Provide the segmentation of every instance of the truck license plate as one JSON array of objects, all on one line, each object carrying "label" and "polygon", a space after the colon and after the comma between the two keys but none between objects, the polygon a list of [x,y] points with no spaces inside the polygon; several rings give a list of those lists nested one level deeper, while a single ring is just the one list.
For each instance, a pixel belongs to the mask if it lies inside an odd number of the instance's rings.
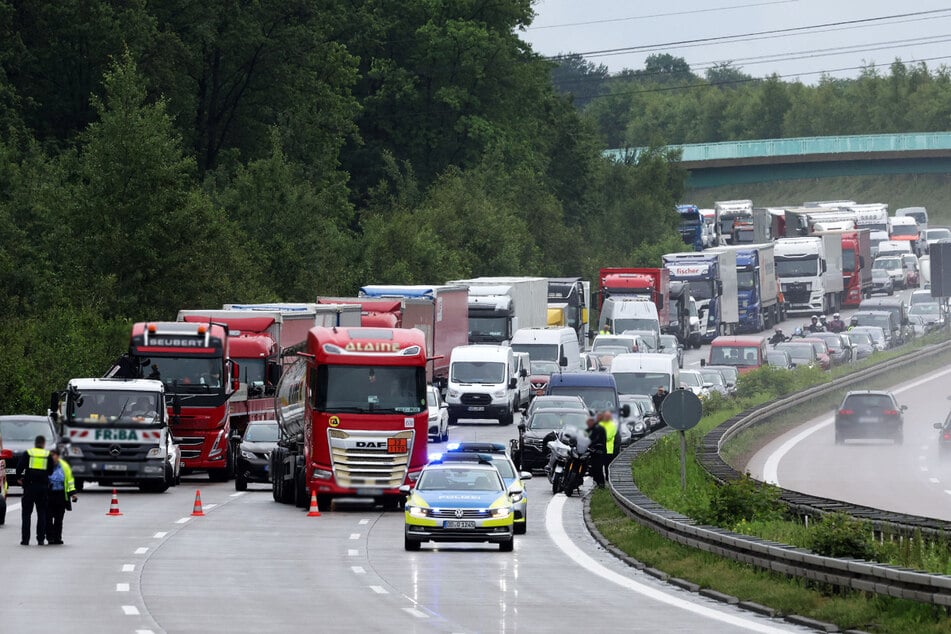
[{"label": "truck license plate", "polygon": [[446,520],[444,524],[444,528],[449,529],[476,529],[476,522],[472,521]]},{"label": "truck license plate", "polygon": [[485,410],[485,406],[469,406],[467,411],[476,412],[481,412]]},{"label": "truck license plate", "polygon": [[127,471],[128,467],[124,464],[113,464],[107,463],[102,466],[105,471]]},{"label": "truck license plate", "polygon": [[387,438],[387,453],[407,453],[408,449],[407,438]]}]

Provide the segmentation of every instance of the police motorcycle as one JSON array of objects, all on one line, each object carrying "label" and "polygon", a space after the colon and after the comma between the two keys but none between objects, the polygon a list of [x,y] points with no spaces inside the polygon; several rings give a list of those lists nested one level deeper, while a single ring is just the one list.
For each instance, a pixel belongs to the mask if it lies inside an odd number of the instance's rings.
[{"label": "police motorcycle", "polygon": [[560,431],[555,437],[547,443],[550,453],[549,463],[546,467],[546,473],[551,484],[553,495],[563,491],[569,497],[580,487],[587,472],[590,461],[589,441],[588,436],[573,426],[569,426]]}]

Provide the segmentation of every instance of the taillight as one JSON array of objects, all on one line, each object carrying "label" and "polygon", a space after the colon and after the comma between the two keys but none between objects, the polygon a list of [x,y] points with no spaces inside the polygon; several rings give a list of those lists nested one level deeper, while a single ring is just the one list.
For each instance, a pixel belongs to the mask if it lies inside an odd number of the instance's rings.
[{"label": "taillight", "polygon": [[855,411],[848,409],[842,409],[838,411],[840,415],[853,415]]},{"label": "taillight", "polygon": [[886,415],[895,416],[899,414],[898,410],[890,409],[884,410],[884,415]]},{"label": "taillight", "polygon": [[951,433],[944,433],[943,435],[943,439],[946,440],[951,440]]}]

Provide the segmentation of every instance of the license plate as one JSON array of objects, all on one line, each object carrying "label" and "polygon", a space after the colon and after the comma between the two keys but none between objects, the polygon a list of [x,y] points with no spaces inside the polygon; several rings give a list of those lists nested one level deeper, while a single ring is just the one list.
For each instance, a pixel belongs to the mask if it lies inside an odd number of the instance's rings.
[{"label": "license plate", "polygon": [[127,471],[128,467],[124,464],[111,464],[107,463],[102,466],[105,471]]},{"label": "license plate", "polygon": [[485,407],[483,406],[468,406],[468,411],[472,412],[476,412],[476,411],[480,412],[485,411]]},{"label": "license plate", "polygon": [[444,524],[444,528],[449,529],[472,529],[476,528],[476,523],[472,521],[447,520]]},{"label": "license plate", "polygon": [[6,470],[5,468],[5,473],[8,475],[15,475],[16,471],[15,468],[7,468]]},{"label": "license plate", "polygon": [[859,420],[860,423],[867,423],[872,424],[880,422],[877,418],[873,417],[860,417]]},{"label": "license plate", "polygon": [[408,453],[408,443],[406,438],[387,438],[387,453]]},{"label": "license plate", "polygon": [[562,466],[556,466],[555,471],[556,474],[559,474],[563,472],[564,470]]}]

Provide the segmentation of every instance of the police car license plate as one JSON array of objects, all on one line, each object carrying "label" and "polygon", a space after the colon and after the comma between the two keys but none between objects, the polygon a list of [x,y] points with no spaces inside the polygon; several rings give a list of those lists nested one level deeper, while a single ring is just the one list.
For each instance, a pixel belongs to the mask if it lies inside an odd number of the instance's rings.
[{"label": "police car license plate", "polygon": [[480,412],[485,411],[485,407],[483,406],[468,406],[468,411],[476,412],[476,411]]},{"label": "police car license plate", "polygon": [[105,471],[128,471],[128,466],[124,464],[113,464],[107,463],[102,466]]},{"label": "police car license plate", "polygon": [[473,521],[446,520],[444,524],[444,528],[449,529],[472,529],[476,528],[476,523]]}]

